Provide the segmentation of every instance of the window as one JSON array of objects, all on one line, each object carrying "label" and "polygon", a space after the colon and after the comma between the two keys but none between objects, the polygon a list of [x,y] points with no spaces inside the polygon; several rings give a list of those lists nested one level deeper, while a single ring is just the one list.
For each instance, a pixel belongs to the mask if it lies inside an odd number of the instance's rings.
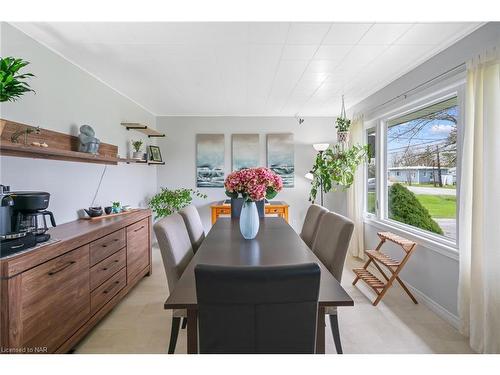
[{"label": "window", "polygon": [[367,130],[367,143],[369,146],[371,159],[367,166],[367,187],[366,208],[367,212],[372,214],[376,214],[376,132],[375,128]]},{"label": "window", "polygon": [[[382,129],[385,133],[386,143],[385,148],[386,158],[386,167],[389,172],[384,196],[386,204],[385,218],[456,241],[456,224],[457,204],[455,184],[452,171],[456,170],[457,162],[457,127],[459,120],[459,109],[457,95],[411,112],[389,118]],[[424,170],[423,177],[427,176],[425,170],[429,170],[429,178],[417,178],[418,170]],[[397,169],[396,177],[389,171]]]}]

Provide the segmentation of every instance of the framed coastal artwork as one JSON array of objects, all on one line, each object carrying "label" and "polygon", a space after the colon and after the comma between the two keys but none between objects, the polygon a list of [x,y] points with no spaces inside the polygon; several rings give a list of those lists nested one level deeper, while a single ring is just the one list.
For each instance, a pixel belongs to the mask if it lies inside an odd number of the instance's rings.
[{"label": "framed coastal artwork", "polygon": [[200,188],[219,188],[224,186],[224,161],[225,149],[224,134],[196,134],[196,185]]},{"label": "framed coastal artwork", "polygon": [[282,177],[284,187],[289,188],[294,187],[294,148],[293,133],[283,133],[281,134],[267,134],[267,167],[269,168]]},{"label": "framed coastal artwork", "polygon": [[259,142],[259,134],[232,134],[232,171],[240,170],[246,168],[258,167],[260,165]]}]

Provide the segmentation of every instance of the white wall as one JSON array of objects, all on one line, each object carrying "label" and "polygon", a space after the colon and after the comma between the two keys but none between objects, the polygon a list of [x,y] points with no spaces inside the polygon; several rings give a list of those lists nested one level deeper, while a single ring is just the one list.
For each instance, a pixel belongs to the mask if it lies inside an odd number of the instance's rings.
[{"label": "white wall", "polygon": [[[79,126],[83,124],[90,124],[96,130],[96,135],[102,142],[118,145],[120,155],[127,155],[130,139],[142,138],[138,132],[128,132],[120,125],[120,121],[132,121],[143,122],[154,125],[156,120],[153,115],[79,68],[48,49],[8,24],[1,23],[1,56],[12,56],[19,57],[31,62],[27,70],[37,75],[30,82],[37,94],[28,93],[15,103],[2,103],[0,117],[6,119],[70,134],[77,135]],[[0,161],[0,180],[2,184],[11,186],[12,190],[39,190],[51,192],[51,199],[49,209],[54,212],[57,224],[77,219],[77,210],[90,205],[103,169],[104,165],[1,156]],[[97,200],[98,204],[109,205],[112,200],[118,200],[124,204],[136,206],[145,204],[145,198],[156,192],[156,167],[143,165],[131,165],[121,164],[117,166],[108,166]],[[46,142],[50,145],[50,138]]]},{"label": "white wall", "polygon": [[[452,323],[456,324],[457,320],[458,257],[458,253],[452,254],[440,253],[426,245],[420,244],[413,256],[409,261],[401,275],[416,291],[421,302],[426,302],[437,312]],[[403,93],[465,62],[487,48],[497,44],[500,39],[500,22],[487,24],[463,39],[374,94],[349,110],[349,113],[369,113],[375,108]],[[382,229],[372,225],[365,225],[365,240],[367,247],[373,247],[377,244],[376,232]],[[397,254],[395,247],[388,251],[393,255]],[[399,233],[410,238],[406,233]],[[405,102],[401,100],[401,105]]]},{"label": "white wall", "polygon": [[[286,188],[274,199],[286,201],[290,206],[290,223],[296,231],[300,231],[305,213],[309,204],[308,200],[310,183],[304,176],[312,167],[316,153],[312,147],[312,143],[326,142],[333,143],[336,137],[333,118],[306,118],[304,123],[299,126],[295,118],[283,117],[159,117],[157,123],[159,130],[166,132],[166,138],[158,142],[167,165],[158,168],[158,187],[177,188],[181,187],[196,188],[195,172],[196,138],[196,133],[225,133],[225,169],[226,173],[231,170],[231,134],[242,133],[260,133],[260,157],[261,165],[266,166],[266,133],[294,133],[295,151],[295,188]],[[209,198],[196,201],[206,230],[210,229],[210,203],[226,198],[223,188],[204,188],[199,190],[207,194]],[[345,202],[337,201],[334,192],[328,196],[328,205],[333,209],[344,207]]]}]

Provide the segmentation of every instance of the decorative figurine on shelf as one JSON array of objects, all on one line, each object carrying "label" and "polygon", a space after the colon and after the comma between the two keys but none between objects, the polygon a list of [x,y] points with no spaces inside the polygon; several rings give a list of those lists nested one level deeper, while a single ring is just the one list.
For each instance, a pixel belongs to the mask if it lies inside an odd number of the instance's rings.
[{"label": "decorative figurine on shelf", "polygon": [[82,152],[94,154],[97,154],[99,149],[100,144],[100,140],[95,137],[95,133],[92,127],[88,125],[82,125],[79,130],[80,130],[80,134],[78,135],[79,141],[79,151]]}]

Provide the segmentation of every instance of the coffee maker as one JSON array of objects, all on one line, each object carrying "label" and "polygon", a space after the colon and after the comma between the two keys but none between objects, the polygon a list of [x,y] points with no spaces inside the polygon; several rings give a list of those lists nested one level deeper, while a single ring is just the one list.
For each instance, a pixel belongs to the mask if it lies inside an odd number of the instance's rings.
[{"label": "coffee maker", "polygon": [[23,191],[15,192],[11,192],[8,186],[0,185],[0,217],[1,221],[0,226],[0,257],[4,257],[35,246],[50,239],[46,219],[47,215],[50,219],[51,224],[54,228],[56,225],[52,212],[46,210],[49,204],[50,194],[46,192]]},{"label": "coffee maker", "polygon": [[50,194],[46,192],[27,191],[13,192],[11,195],[15,204],[12,206],[13,212],[13,216],[14,232],[18,233],[23,232],[33,233],[37,243],[44,242],[50,239],[50,234],[46,233],[48,230],[46,216],[50,218],[51,226],[56,227],[55,219],[52,212],[46,210],[48,207],[50,198]]}]

